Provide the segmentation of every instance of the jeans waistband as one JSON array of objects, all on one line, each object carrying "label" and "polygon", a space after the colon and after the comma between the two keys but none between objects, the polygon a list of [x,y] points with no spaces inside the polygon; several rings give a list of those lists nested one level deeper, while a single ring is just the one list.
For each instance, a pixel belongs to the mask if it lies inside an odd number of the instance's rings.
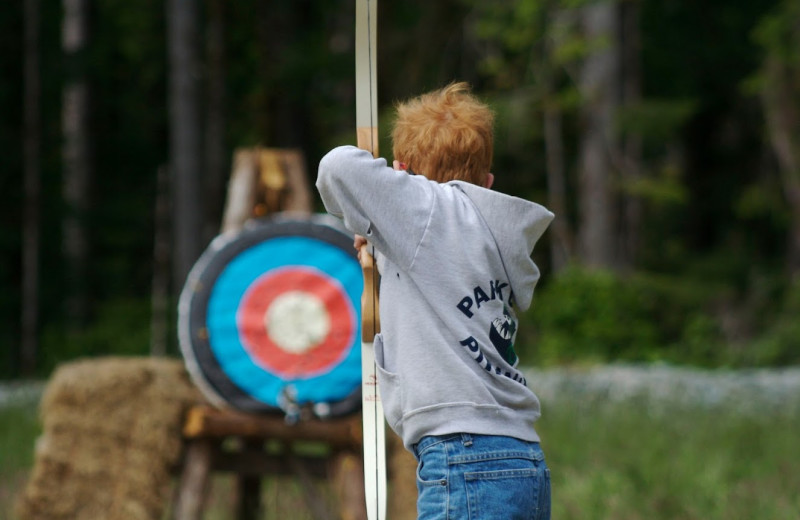
[{"label": "jeans waistband", "polygon": [[[480,435],[467,433],[454,433],[452,434],[425,436],[416,444],[412,446],[413,451],[415,455],[435,444],[452,441],[459,441],[465,447],[470,447],[476,442],[482,445],[493,437],[500,438],[505,436]],[[533,446],[538,448],[539,442],[531,442],[513,438],[507,437],[513,445],[519,443],[520,448]]]}]

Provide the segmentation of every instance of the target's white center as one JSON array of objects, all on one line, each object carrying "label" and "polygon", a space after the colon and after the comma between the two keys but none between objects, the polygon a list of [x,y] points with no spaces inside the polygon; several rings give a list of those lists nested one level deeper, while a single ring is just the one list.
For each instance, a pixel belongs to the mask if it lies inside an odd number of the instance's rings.
[{"label": "target's white center", "polygon": [[311,349],[325,339],[331,329],[330,318],[323,302],[313,294],[300,291],[289,291],[277,297],[270,306],[264,316],[265,325],[268,335],[277,346],[286,351],[295,354],[301,354]]}]

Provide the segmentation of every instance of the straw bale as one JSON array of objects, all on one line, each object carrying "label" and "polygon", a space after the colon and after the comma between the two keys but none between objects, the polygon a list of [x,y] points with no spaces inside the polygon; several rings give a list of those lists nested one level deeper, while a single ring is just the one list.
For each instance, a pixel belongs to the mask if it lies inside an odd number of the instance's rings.
[{"label": "straw bale", "polygon": [[34,468],[28,483],[17,504],[19,520],[117,520],[156,520],[162,517],[169,495],[172,470],[179,461],[182,448],[181,429],[186,409],[205,400],[189,380],[182,361],[151,358],[108,358],[73,362],[62,366],[56,371],[45,389],[40,408],[43,433],[37,444]]}]

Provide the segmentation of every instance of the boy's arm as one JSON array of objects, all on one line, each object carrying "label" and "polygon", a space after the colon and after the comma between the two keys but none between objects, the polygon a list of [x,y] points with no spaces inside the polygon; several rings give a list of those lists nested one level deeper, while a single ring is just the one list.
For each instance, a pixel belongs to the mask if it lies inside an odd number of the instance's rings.
[{"label": "boy's arm", "polygon": [[329,213],[343,219],[345,226],[353,233],[364,236],[383,254],[401,267],[409,268],[429,221],[434,196],[431,182],[421,176],[414,177],[388,167],[384,159],[374,159],[370,153],[351,146],[344,146],[332,150],[321,160],[316,185],[326,209]]}]

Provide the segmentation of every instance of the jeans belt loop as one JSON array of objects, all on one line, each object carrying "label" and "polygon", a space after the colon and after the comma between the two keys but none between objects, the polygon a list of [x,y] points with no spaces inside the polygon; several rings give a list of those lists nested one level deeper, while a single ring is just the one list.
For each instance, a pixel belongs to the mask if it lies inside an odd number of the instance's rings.
[{"label": "jeans belt loop", "polygon": [[461,433],[462,441],[462,443],[464,447],[468,447],[472,446],[473,442],[472,436],[468,433]]}]

